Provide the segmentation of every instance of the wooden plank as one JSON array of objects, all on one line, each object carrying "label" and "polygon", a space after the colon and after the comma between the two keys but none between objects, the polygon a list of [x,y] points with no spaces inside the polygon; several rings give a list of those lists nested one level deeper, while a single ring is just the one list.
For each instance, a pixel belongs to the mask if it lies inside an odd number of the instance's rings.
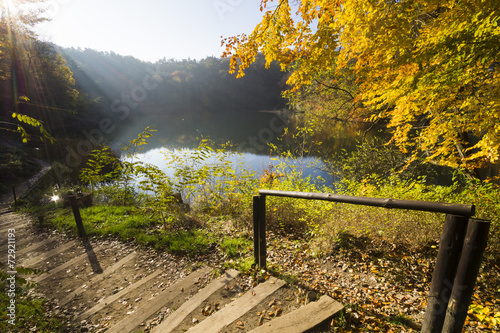
[{"label": "wooden plank", "polygon": [[187,290],[194,287],[197,280],[212,270],[206,266],[192,273],[185,278],[167,288],[157,296],[142,305],[134,312],[115,324],[106,332],[109,333],[115,333],[130,332],[134,329],[141,323],[172,301],[183,294],[183,290]]},{"label": "wooden plank", "polygon": [[333,299],[325,294],[318,301],[310,303],[283,316],[277,318],[256,328],[249,332],[256,333],[282,332],[293,333],[301,333],[313,328],[331,317],[343,309],[343,305]]},{"label": "wooden plank", "polygon": [[5,217],[4,220],[0,225],[0,231],[2,231],[6,230],[10,228],[16,228],[16,225],[23,225],[23,226],[29,223],[26,218],[18,218],[16,214],[16,216],[8,219],[10,220],[5,221]]},{"label": "wooden plank", "polygon": [[202,333],[211,332],[218,332],[225,326],[230,324],[256,306],[266,298],[285,284],[284,281],[271,277],[267,282],[262,283],[253,289],[226,306],[189,330],[189,332],[198,332]]},{"label": "wooden plank", "polygon": [[5,234],[7,233],[9,229],[15,229],[16,231],[16,232],[30,224],[30,222],[25,222],[18,225],[16,223],[19,221],[14,221],[16,222],[12,222],[10,225],[2,226],[4,228],[0,229],[0,234]]},{"label": "wooden plank", "polygon": [[164,270],[160,269],[144,278],[128,286],[119,292],[100,300],[96,305],[77,316],[77,321],[80,321],[89,317],[96,313],[108,305],[130,292],[138,288],[148,282],[162,273]]},{"label": "wooden plank", "polygon": [[[27,240],[24,243],[30,244],[31,239],[23,239],[20,238],[16,239],[16,253],[18,256],[22,256],[30,252],[35,250],[40,247],[44,245],[49,244],[57,240],[56,239],[55,237],[51,237],[42,241],[40,241],[33,243],[27,247],[23,246],[26,244],[20,245],[21,241]],[[0,245],[0,250],[6,249],[8,248],[7,239],[5,239],[5,244]],[[20,251],[19,249],[22,245],[23,247]],[[16,237],[18,236],[17,234]]]},{"label": "wooden plank", "polygon": [[55,237],[52,237],[47,239],[33,244],[21,250],[17,251],[17,254],[20,255],[24,255],[30,252],[34,251],[40,247],[44,245],[49,244],[57,240]]},{"label": "wooden plank", "polygon": [[136,257],[136,252],[132,252],[132,253],[128,255],[113,265],[104,270],[101,274],[97,274],[89,280],[83,285],[79,287],[75,290],[66,295],[61,301],[60,299],[60,305],[64,305],[70,302],[75,296],[80,294],[85,291],[85,286],[87,286],[100,282],[112,273],[123,266]]},{"label": "wooden plank", "polygon": [[[55,268],[32,279],[33,282],[37,282],[38,283],[48,278],[53,276],[58,273],[68,268],[73,266],[78,262],[83,260],[88,257],[87,251],[81,255]],[[96,253],[102,250],[104,248],[98,247],[97,247],[93,250],[95,254]]]},{"label": "wooden plank", "polygon": [[29,217],[25,215],[16,213],[12,211],[0,215],[2,222],[0,222],[0,227],[3,229],[10,225],[12,223],[17,223],[25,221],[30,221]]},{"label": "wooden plank", "polygon": [[53,256],[61,253],[78,244],[78,242],[74,240],[73,240],[49,251],[41,254],[24,262],[21,263],[22,266],[28,267],[37,263],[42,262],[49,258]]},{"label": "wooden plank", "polygon": [[198,307],[209,297],[239,275],[241,273],[236,270],[229,270],[221,277],[213,281],[187,301],[160,324],[152,330],[152,333],[169,333],[173,331],[186,317],[188,315]]}]

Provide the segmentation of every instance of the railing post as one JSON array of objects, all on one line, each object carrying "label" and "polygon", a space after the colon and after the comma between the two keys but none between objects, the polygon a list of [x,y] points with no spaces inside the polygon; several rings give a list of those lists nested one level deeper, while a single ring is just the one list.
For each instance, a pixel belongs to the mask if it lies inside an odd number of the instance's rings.
[{"label": "railing post", "polygon": [[15,186],[12,186],[12,189],[14,201],[14,205],[17,206],[17,199],[16,195]]},{"label": "railing post", "polygon": [[255,264],[260,268],[266,268],[266,240],[265,205],[265,195],[259,195],[253,197],[253,205],[254,239],[254,252]]},{"label": "railing post", "polygon": [[72,209],[75,219],[76,225],[78,230],[78,234],[80,237],[84,237],[85,233],[83,224],[79,209],[77,200],[76,195],[70,195],[69,198]]},{"label": "railing post", "polygon": [[447,310],[442,332],[445,333],[457,333],[462,332],[463,327],[467,314],[474,288],[480,268],[483,254],[487,244],[490,225],[490,221],[478,219],[469,219],[468,226],[462,253],[458,267],[450,299]]},{"label": "railing post", "polygon": [[441,332],[445,318],[449,299],[451,294],[459,260],[463,245],[468,222],[468,217],[448,214],[446,217],[441,238],[439,245],[439,249],[435,266],[428,298],[428,303],[424,318],[421,333],[437,333]]}]

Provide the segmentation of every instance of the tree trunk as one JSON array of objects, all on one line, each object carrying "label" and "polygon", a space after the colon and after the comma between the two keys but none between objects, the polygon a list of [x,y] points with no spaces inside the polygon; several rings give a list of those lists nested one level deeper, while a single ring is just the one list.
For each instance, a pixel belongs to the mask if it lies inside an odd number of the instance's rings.
[{"label": "tree trunk", "polygon": [[[456,147],[460,156],[463,160],[467,157],[465,150],[470,147],[470,141],[469,136],[467,132],[458,132],[459,142],[457,142]],[[480,169],[473,167],[475,168],[470,169],[466,169],[466,176],[471,179],[475,179],[482,180],[479,170]]]}]

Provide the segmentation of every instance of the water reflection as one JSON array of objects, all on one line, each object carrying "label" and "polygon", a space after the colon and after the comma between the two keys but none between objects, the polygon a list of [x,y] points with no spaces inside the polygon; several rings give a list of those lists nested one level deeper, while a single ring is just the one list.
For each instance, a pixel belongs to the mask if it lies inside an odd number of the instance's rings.
[{"label": "water reflection", "polygon": [[167,147],[184,148],[193,148],[197,147],[201,138],[208,138],[218,143],[230,141],[240,147],[240,151],[265,155],[269,153],[268,142],[277,143],[277,138],[282,135],[289,122],[289,113],[282,111],[229,111],[216,113],[210,112],[188,113],[166,113],[160,117],[150,117],[134,120],[122,127],[120,134],[116,140],[119,144],[125,144],[132,140],[148,126],[154,127],[157,131],[149,141],[148,149]]},{"label": "water reflection", "polygon": [[[140,160],[157,166],[173,177],[174,168],[167,168],[162,151],[189,153],[199,145],[201,138],[207,138],[216,143],[232,142],[242,156],[235,155],[230,157],[234,168],[241,160],[244,167],[254,172],[259,176],[271,165],[277,166],[281,162],[276,160],[277,156],[270,156],[269,142],[284,150],[295,149],[292,142],[285,140],[279,140],[283,135],[285,128],[289,129],[289,135],[293,134],[298,123],[298,118],[287,110],[258,111],[230,110],[218,112],[166,113],[160,116],[142,118],[133,121],[134,126],[123,127],[117,142],[122,144],[126,144],[133,139],[149,125],[157,130],[149,140],[144,153],[139,156]],[[321,156],[329,156],[332,152],[354,145],[353,135],[346,130],[342,131],[337,130],[334,141],[329,143],[326,137],[317,137],[321,134],[314,132],[314,140],[323,142],[321,153],[316,153],[316,157],[307,157],[293,163],[298,169],[302,171],[303,177],[311,177],[314,181],[319,176],[324,179],[326,185],[332,185],[335,180],[332,176],[323,171],[324,165]]]},{"label": "water reflection", "polygon": [[[261,155],[250,153],[243,153],[227,152],[228,160],[236,171],[243,171],[240,169],[245,169],[256,174],[256,178],[262,176],[265,170],[271,165],[276,167],[282,163],[286,163],[285,172],[289,172],[293,169],[301,172],[303,178],[310,177],[312,183],[330,185],[334,183],[334,177],[323,171],[324,165],[320,158],[312,157],[307,157],[301,160],[287,161],[279,160],[277,156]],[[167,176],[174,178],[175,167],[166,165],[166,156],[170,160],[178,159],[183,160],[196,152],[189,148],[175,149],[163,147],[153,149],[141,154],[136,155],[136,161],[140,161],[154,165],[158,167],[165,172]],[[217,163],[216,153],[203,160],[203,165],[208,165]]]}]

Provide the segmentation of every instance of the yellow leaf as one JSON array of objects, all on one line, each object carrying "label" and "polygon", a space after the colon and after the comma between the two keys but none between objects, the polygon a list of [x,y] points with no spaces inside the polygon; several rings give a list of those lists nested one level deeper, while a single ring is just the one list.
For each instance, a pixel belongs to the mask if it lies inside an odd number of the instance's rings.
[{"label": "yellow leaf", "polygon": [[480,319],[479,320],[479,321],[483,321],[485,319],[486,315],[482,314],[475,314],[476,318]]}]

